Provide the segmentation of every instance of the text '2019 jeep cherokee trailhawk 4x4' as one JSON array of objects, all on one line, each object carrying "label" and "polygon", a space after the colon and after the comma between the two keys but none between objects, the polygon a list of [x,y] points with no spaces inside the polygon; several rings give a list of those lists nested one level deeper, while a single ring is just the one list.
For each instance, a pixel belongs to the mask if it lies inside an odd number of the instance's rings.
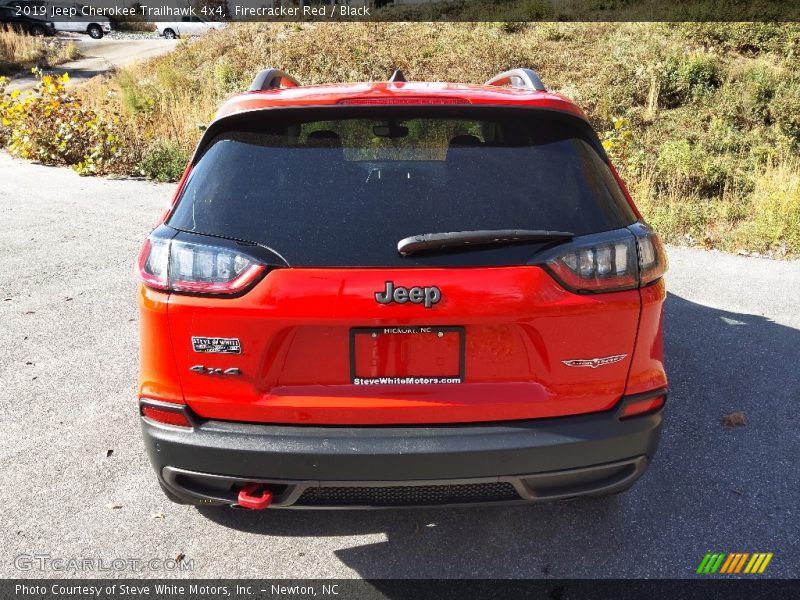
[{"label": "text '2019 jeep cherokee trailhawk 4x4'", "polygon": [[205,132],[169,208],[144,245],[139,261],[141,338],[140,407],[145,442],[160,483],[173,501],[198,504],[304,508],[403,506],[547,500],[624,491],[641,475],[656,450],[667,386],[662,357],[662,310],[666,262],[662,244],[641,218],[582,111],[562,96],[547,92],[535,72],[521,68],[499,75],[482,86],[407,82],[398,70],[388,82],[303,87],[280,70],[259,73],[249,92],[229,98]]}]

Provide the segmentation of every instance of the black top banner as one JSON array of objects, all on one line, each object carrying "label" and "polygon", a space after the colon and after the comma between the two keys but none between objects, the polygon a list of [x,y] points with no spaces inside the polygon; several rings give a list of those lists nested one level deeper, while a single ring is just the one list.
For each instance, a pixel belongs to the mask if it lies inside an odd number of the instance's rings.
[{"label": "black top banner", "polygon": [[800,0],[234,0],[11,0],[11,4],[19,14],[55,21],[84,21],[105,18],[115,21],[175,22],[202,26],[203,21],[316,22],[412,21],[467,22],[486,21],[501,22],[554,21],[605,21],[616,22],[639,21],[683,22],[690,21],[776,21],[781,22],[800,21]]}]

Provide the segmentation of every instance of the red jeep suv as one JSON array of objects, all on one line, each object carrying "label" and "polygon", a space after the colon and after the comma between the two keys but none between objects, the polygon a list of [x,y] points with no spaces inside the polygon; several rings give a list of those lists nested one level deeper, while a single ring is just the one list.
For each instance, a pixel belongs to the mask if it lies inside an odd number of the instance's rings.
[{"label": "red jeep suv", "polygon": [[303,86],[284,72],[273,69],[259,73],[249,91],[227,100],[205,132],[165,215],[145,243],[138,262],[141,336],[139,403],[145,443],[161,487],[176,502],[262,509],[407,506],[534,501],[614,493],[627,489],[644,472],[656,449],[667,389],[662,352],[665,253],[657,235],[645,224],[582,111],[564,97],[546,90],[535,71],[515,68],[481,85],[407,82],[399,70],[388,82]]}]

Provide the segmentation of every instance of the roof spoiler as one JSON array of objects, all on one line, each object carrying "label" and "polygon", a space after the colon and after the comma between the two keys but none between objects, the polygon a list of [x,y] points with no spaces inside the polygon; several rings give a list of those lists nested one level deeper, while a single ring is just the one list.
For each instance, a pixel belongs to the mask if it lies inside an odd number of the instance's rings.
[{"label": "roof spoiler", "polygon": [[297,87],[301,85],[298,80],[279,69],[271,68],[260,71],[254,79],[248,91],[256,91],[273,90],[283,88]]},{"label": "roof spoiler", "polygon": [[537,72],[531,69],[525,68],[517,68],[497,74],[486,82],[485,85],[498,86],[504,86],[509,85],[514,88],[524,89],[538,91],[545,91],[547,90]]},{"label": "roof spoiler", "polygon": [[[511,87],[538,91],[547,91],[536,70],[524,68],[518,68],[507,71],[498,74],[486,82],[485,85],[498,86],[510,85]],[[279,69],[271,68],[260,71],[254,79],[248,91],[260,91],[296,87],[301,85],[299,81],[290,75]],[[391,83],[398,83],[407,81],[401,69],[395,69],[389,81]]]},{"label": "roof spoiler", "polygon": [[388,82],[390,83],[394,83],[407,82],[407,80],[402,70],[401,71],[399,68],[394,70]]},{"label": "roof spoiler", "polygon": [[[301,86],[300,82],[296,79],[282,70],[271,68],[260,71],[254,79],[248,91],[262,91],[296,87]],[[401,69],[395,69],[389,79],[389,83],[398,83],[407,81]]]}]

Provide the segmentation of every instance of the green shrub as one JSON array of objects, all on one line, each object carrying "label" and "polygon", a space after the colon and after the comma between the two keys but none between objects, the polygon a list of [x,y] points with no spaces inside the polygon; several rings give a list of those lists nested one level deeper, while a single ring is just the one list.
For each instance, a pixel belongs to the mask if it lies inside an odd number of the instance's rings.
[{"label": "green shrub", "polygon": [[518,33],[524,31],[529,25],[529,23],[524,21],[506,21],[501,23],[501,30],[505,33],[509,34]]},{"label": "green shrub", "polygon": [[143,85],[138,82],[131,72],[124,70],[118,75],[117,82],[119,86],[123,105],[127,112],[131,114],[150,112],[154,108],[155,100],[150,91]]},{"label": "green shrub", "polygon": [[706,145],[710,151],[719,154],[724,154],[737,152],[741,151],[743,143],[746,143],[746,137],[743,131],[735,126],[732,122],[725,118],[713,116],[708,124],[705,141]]},{"label": "green shrub", "polygon": [[780,72],[775,66],[767,61],[757,59],[735,69],[731,74],[730,79],[724,86],[719,96],[720,114],[742,129],[750,129],[761,126],[771,125],[773,121],[771,106],[772,101],[775,96],[780,79]]},{"label": "green shrub", "polygon": [[137,167],[140,173],[150,179],[162,182],[178,181],[182,175],[189,158],[179,145],[172,140],[158,139],[146,149],[142,158],[138,163]]},{"label": "green shrub", "polygon": [[771,52],[789,56],[797,52],[800,47],[800,23],[740,22],[717,23],[713,22],[697,22],[672,25],[681,31],[690,40],[706,47],[752,55]]},{"label": "green shrub", "polygon": [[660,92],[660,104],[668,108],[673,108],[692,100],[696,100],[717,89],[721,84],[721,66],[720,61],[716,56],[708,54],[695,54],[688,57],[673,55],[669,56],[665,62]]},{"label": "green shrub", "polygon": [[227,62],[223,61],[214,66],[213,73],[213,79],[221,96],[231,94],[244,88],[242,78],[242,74],[237,71],[232,65]]},{"label": "green shrub", "polygon": [[749,115],[754,121],[767,125],[771,123],[770,104],[774,97],[776,90],[776,81],[771,70],[762,65],[760,65],[747,71],[744,79],[747,105],[746,108]]},{"label": "green shrub", "polygon": [[721,193],[731,176],[725,157],[711,153],[701,146],[684,140],[670,140],[663,144],[658,155],[656,163],[656,186],[660,188],[670,188],[674,190],[689,192],[704,197],[710,196]]},{"label": "green shrub", "polygon": [[628,120],[622,117],[613,119],[613,129],[603,133],[602,138],[602,145],[611,159],[622,172],[626,172],[634,139]]},{"label": "green shrub", "polygon": [[32,72],[40,78],[34,93],[21,94],[18,90],[7,94],[0,88],[0,121],[2,128],[0,135],[11,154],[49,164],[70,165],[82,175],[109,173],[126,160],[121,149],[120,130],[115,121],[86,108],[78,97],[72,95],[65,87],[68,80],[68,74],[57,77],[42,74],[37,68]]},{"label": "green shrub", "polygon": [[743,224],[739,233],[747,241],[742,244],[763,251],[777,250],[779,255],[796,254],[800,253],[800,181],[800,164],[786,161],[768,165],[764,171],[756,177],[750,209],[751,219]]},{"label": "green shrub", "polygon": [[796,149],[800,149],[800,77],[784,82],[777,87],[774,97],[770,104],[770,110],[772,117],[781,131],[783,133],[791,139]]}]

